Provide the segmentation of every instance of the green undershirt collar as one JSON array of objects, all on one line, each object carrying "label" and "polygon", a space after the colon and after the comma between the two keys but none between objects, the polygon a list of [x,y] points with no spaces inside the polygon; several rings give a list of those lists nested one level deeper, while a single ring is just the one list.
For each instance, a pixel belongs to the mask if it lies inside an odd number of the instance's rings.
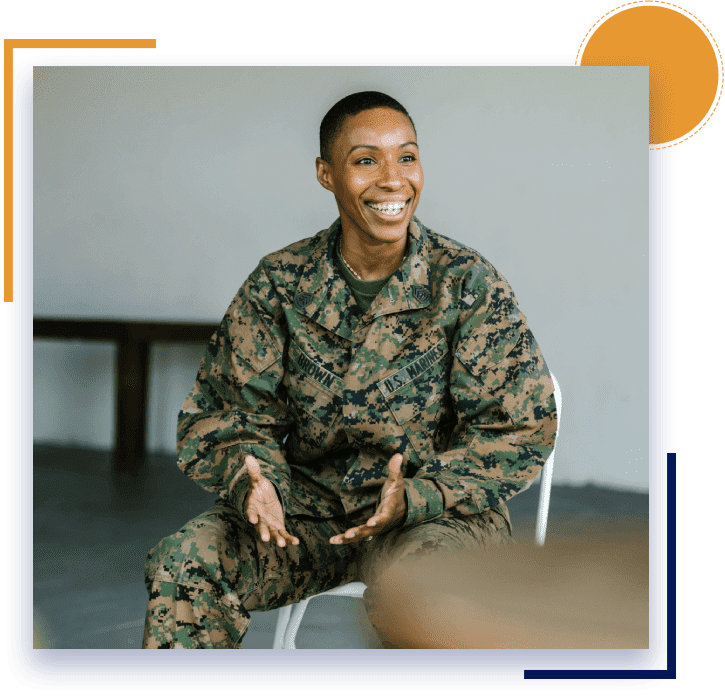
[{"label": "green undershirt collar", "polygon": [[393,274],[392,273],[387,277],[379,280],[365,281],[357,279],[350,271],[342,260],[340,252],[339,245],[335,243],[335,259],[339,268],[350,287],[356,301],[361,307],[364,312],[367,312],[372,302],[388,281]]}]

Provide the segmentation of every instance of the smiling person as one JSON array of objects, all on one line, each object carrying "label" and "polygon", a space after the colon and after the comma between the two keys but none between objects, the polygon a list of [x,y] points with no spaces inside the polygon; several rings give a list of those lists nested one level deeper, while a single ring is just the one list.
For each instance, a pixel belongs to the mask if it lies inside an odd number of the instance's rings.
[{"label": "smiling person", "polygon": [[[367,583],[365,602],[372,621],[386,647],[407,647],[398,629],[394,641],[379,600],[390,595],[386,582],[395,568],[440,555],[479,551],[511,540],[511,525],[505,501],[531,485],[553,447],[556,425],[553,385],[547,366],[505,279],[477,252],[425,227],[414,215],[424,184],[416,127],[402,104],[378,91],[348,95],[332,107],[321,123],[317,179],[334,197],[340,217],[327,229],[264,257],[237,294],[206,349],[195,384],[178,418],[178,467],[207,490],[221,494],[213,507],[152,548],[145,567],[149,599],[143,643],[148,648],[239,648],[253,610],[271,610],[357,579]],[[428,611],[427,629],[432,636],[450,634],[450,626],[436,628],[437,615]],[[434,598],[415,598],[409,610],[421,619],[416,602],[436,602]],[[419,628],[414,646],[422,647]]]}]

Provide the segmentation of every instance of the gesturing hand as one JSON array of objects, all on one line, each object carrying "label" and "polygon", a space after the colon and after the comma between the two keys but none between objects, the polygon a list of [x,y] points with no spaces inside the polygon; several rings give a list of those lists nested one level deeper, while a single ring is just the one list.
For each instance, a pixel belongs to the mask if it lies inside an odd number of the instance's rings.
[{"label": "gesturing hand", "polygon": [[382,488],[380,502],[373,516],[369,518],[365,525],[348,529],[344,534],[334,536],[329,541],[333,544],[344,544],[359,541],[364,538],[370,537],[383,531],[394,522],[404,517],[406,510],[404,477],[401,472],[402,455],[395,453],[388,463],[388,476]]},{"label": "gesturing hand", "polygon": [[256,529],[259,535],[264,542],[274,539],[279,546],[284,547],[287,542],[298,545],[299,539],[290,535],[285,528],[283,510],[274,485],[262,475],[259,463],[253,456],[249,455],[245,458],[250,481],[250,486],[245,505],[245,512],[248,520]]}]

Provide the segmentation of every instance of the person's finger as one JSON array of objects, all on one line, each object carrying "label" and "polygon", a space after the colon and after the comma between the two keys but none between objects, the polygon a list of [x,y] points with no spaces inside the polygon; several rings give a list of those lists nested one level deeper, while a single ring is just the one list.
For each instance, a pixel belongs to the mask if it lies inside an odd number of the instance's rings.
[{"label": "person's finger", "polygon": [[361,539],[374,533],[372,530],[363,526],[351,528],[343,533],[330,538],[330,543],[337,544],[352,543],[361,540]]},{"label": "person's finger", "polygon": [[265,523],[260,521],[257,527],[258,532],[261,538],[264,542],[268,542],[270,538],[270,533],[269,529]]},{"label": "person's finger", "polygon": [[273,541],[280,546],[285,546],[288,544],[295,545],[299,545],[299,539],[296,537],[288,533],[284,526],[276,526],[267,522]]},{"label": "person's finger", "polygon": [[362,537],[347,538],[343,535],[339,535],[331,539],[331,543],[338,545],[342,545],[360,542]]},{"label": "person's finger", "polygon": [[370,527],[374,527],[380,525],[385,525],[391,520],[392,516],[387,508],[387,507],[378,512],[377,512],[366,522],[366,526]]},{"label": "person's finger", "polygon": [[277,544],[280,546],[286,546],[288,543],[294,545],[299,545],[299,540],[295,537],[288,533],[284,527],[280,527],[273,530]]},{"label": "person's finger", "polygon": [[247,518],[249,522],[253,525],[257,525],[259,518],[255,508],[253,504],[248,502],[246,510]]},{"label": "person's finger", "polygon": [[299,545],[299,539],[293,536],[286,531],[287,530],[283,528],[278,531],[279,533],[286,542],[295,545]]},{"label": "person's finger", "polygon": [[249,476],[252,482],[256,482],[261,476],[261,468],[256,458],[251,455],[247,455],[245,458],[245,462]]},{"label": "person's finger", "polygon": [[348,529],[344,532],[333,537],[334,539],[338,540],[338,544],[341,541],[347,541],[354,538],[356,533],[360,528],[358,527],[354,527]]},{"label": "person's finger", "polygon": [[388,466],[388,478],[392,480],[399,478],[403,458],[400,453],[396,453],[389,461]]},{"label": "person's finger", "polygon": [[[342,533],[331,537],[330,542],[334,544],[340,544],[345,543],[349,540],[345,535],[345,533]],[[349,531],[351,530],[346,530]]]}]

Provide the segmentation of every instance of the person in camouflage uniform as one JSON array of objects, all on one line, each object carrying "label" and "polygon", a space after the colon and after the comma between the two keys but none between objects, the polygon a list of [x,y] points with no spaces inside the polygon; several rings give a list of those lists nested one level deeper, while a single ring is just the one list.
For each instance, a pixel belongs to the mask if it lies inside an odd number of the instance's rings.
[{"label": "person in camouflage uniform", "polygon": [[477,252],[427,228],[414,215],[423,182],[414,124],[400,103],[375,91],[348,96],[332,108],[321,124],[321,157],[317,159],[318,181],[335,195],[340,216],[329,228],[263,258],[236,295],[204,353],[197,380],[178,418],[178,463],[183,472],[220,498],[213,507],[152,548],[145,567],[149,599],[143,645],[160,648],[239,648],[253,610],[272,610],[358,578],[369,586],[364,599],[374,625],[385,643],[385,622],[375,615],[375,600],[387,568],[439,551],[476,549],[510,540],[512,527],[504,501],[531,485],[554,445],[556,418],[552,381],[546,364],[507,281]]}]

